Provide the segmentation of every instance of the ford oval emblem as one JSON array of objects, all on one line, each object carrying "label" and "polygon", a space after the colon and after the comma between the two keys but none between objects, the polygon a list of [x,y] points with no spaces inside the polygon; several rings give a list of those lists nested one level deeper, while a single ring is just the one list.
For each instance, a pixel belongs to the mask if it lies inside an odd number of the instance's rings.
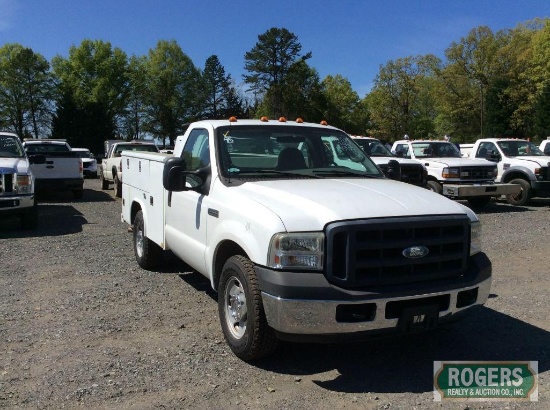
[{"label": "ford oval emblem", "polygon": [[402,255],[406,257],[407,258],[411,258],[413,259],[417,258],[421,258],[427,256],[429,252],[429,248],[422,246],[414,246],[407,248],[402,251]]}]

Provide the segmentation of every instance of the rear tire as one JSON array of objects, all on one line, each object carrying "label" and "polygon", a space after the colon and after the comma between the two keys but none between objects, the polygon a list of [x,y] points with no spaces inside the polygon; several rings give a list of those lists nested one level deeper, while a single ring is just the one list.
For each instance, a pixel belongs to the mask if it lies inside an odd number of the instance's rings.
[{"label": "rear tire", "polygon": [[114,178],[114,191],[115,197],[121,198],[122,196],[122,184],[118,177],[118,175],[115,175]]},{"label": "rear tire", "polygon": [[278,341],[273,329],[269,327],[266,319],[257,278],[251,261],[243,256],[237,255],[228,259],[223,267],[218,288],[218,308],[221,326],[227,343],[235,355],[245,361],[255,360],[270,355],[276,349]]},{"label": "rear tire", "polygon": [[133,239],[135,258],[141,268],[148,270],[153,270],[159,266],[162,260],[163,253],[163,249],[158,245],[146,237],[144,231],[145,225],[142,211],[140,210],[135,216],[133,228]]},{"label": "rear tire", "polygon": [[103,190],[107,190],[109,186],[109,184],[107,180],[105,180],[103,173],[104,172],[100,172],[99,177],[101,185],[101,189]]},{"label": "rear tire", "polygon": [[436,181],[428,181],[427,184],[427,188],[430,190],[439,194],[442,194],[442,185]]},{"label": "rear tire", "polygon": [[518,206],[522,206],[528,203],[532,196],[532,191],[531,186],[529,182],[520,178],[516,178],[508,182],[512,184],[516,184],[520,185],[522,189],[520,193],[516,195],[507,195],[506,198],[508,203],[512,205]]}]

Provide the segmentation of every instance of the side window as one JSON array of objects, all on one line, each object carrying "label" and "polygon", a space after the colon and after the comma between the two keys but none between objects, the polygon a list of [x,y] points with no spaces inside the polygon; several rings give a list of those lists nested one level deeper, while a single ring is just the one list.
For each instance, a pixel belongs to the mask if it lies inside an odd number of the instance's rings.
[{"label": "side window", "polygon": [[490,151],[498,154],[498,151],[494,143],[490,142],[481,142],[476,153],[476,158],[480,158],[484,159],[487,157],[487,153]]},{"label": "side window", "polygon": [[194,171],[207,166],[210,164],[210,157],[209,144],[208,131],[203,129],[196,129],[191,131],[189,136],[183,149],[182,156],[185,160],[186,166],[186,171]]},{"label": "side window", "polygon": [[410,156],[409,152],[409,148],[407,144],[399,144],[396,146],[395,153],[400,156],[402,156],[401,155],[406,158],[409,158]]}]

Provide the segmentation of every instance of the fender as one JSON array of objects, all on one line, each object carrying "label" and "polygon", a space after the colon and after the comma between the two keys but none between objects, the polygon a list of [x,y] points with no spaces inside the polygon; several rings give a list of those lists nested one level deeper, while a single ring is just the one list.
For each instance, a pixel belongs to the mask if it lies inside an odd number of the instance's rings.
[{"label": "fender", "polygon": [[515,174],[521,174],[526,177],[525,179],[529,181],[536,181],[536,178],[533,172],[528,168],[524,166],[511,166],[511,167],[504,171],[500,178],[501,182],[507,182],[513,178],[508,175]]}]

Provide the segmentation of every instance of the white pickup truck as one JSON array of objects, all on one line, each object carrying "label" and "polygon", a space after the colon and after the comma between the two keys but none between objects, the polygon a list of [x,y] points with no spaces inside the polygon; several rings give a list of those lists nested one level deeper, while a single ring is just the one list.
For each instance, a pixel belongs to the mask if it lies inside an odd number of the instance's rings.
[{"label": "white pickup truck", "polygon": [[[465,206],[422,188],[388,179],[345,132],[327,125],[283,120],[239,120],[232,119],[193,122],[183,136],[177,137],[173,155],[125,151],[122,156],[125,169],[122,190],[122,222],[132,225],[135,258],[141,267],[153,270],[161,263],[163,250],[169,250],[211,281],[212,288],[218,292],[218,310],[224,336],[232,351],[243,360],[252,360],[273,353],[278,340],[303,341],[325,341],[344,338],[360,339],[374,333],[403,332],[431,329],[439,323],[459,317],[487,300],[491,286],[492,264],[481,250],[480,222],[474,212]],[[333,163],[324,146],[326,137],[336,138],[362,159],[351,168]]]},{"label": "white pickup truck", "polygon": [[531,198],[536,197],[550,198],[550,157],[546,156],[538,147],[528,140],[504,138],[477,139],[470,153],[471,157],[494,164],[498,167],[498,174],[497,181],[505,183],[517,184],[522,189],[516,194],[507,195],[507,202],[513,205],[521,206],[527,204]]},{"label": "white pickup truck", "polygon": [[45,162],[39,164],[35,163],[31,165],[36,181],[36,190],[71,191],[76,199],[81,199],[83,196],[83,185],[84,181],[83,172],[83,163],[78,153],[72,150],[69,144],[65,140],[47,139],[25,139],[23,145],[28,156],[43,155],[45,158]]},{"label": "white pickup truck", "polygon": [[377,164],[382,171],[388,176],[391,172],[392,167],[390,161],[398,161],[400,174],[398,180],[415,185],[423,187],[427,187],[427,171],[425,167],[420,161],[399,157],[394,154],[379,140],[373,137],[351,136],[354,142],[358,144],[367,154],[373,162]]},{"label": "white pickup truck", "polygon": [[[16,134],[4,132],[0,132],[0,218],[8,218],[15,216],[20,218],[21,227],[24,229],[33,229],[37,227],[38,219],[37,204],[35,194],[35,179],[31,169],[31,160],[27,156],[19,138]],[[32,159],[37,163],[45,162],[45,157],[41,156],[36,156]]]},{"label": "white pickup truck", "polygon": [[550,156],[550,137],[547,137],[547,139],[542,141],[539,147],[539,148],[545,155]]},{"label": "white pickup truck", "polygon": [[113,184],[115,196],[120,198],[122,195],[122,174],[123,168],[121,160],[121,155],[123,150],[150,152],[159,152],[158,147],[152,142],[147,142],[140,140],[134,141],[112,140],[105,140],[106,154],[99,168],[99,176],[102,190],[107,190],[110,184]]},{"label": "white pickup truck", "polygon": [[497,169],[496,165],[483,160],[463,158],[458,148],[450,142],[442,140],[401,140],[394,142],[391,151],[398,156],[421,161],[426,167],[428,175],[427,187],[433,191],[453,199],[465,199],[474,208],[481,208],[488,204],[492,197],[497,197],[508,194],[517,194],[520,190],[519,186],[511,184],[494,183],[497,176]]}]

